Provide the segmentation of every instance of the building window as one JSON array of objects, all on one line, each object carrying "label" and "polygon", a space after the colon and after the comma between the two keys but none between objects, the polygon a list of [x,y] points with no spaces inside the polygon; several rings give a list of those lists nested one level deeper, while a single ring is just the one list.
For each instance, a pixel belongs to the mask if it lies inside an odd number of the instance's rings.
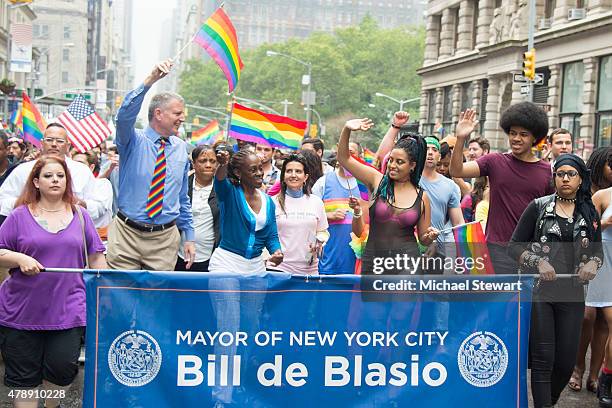
[{"label": "building window", "polygon": [[479,13],[478,0],[472,0],[471,2],[473,14],[472,23],[472,49],[475,49],[477,44],[478,25]]},{"label": "building window", "polygon": [[70,50],[66,48],[65,47],[62,51],[62,57],[64,62],[69,62],[70,60]]},{"label": "building window", "polygon": [[597,125],[596,138],[595,142],[597,147],[612,145],[612,55],[608,56],[602,57],[600,62],[598,88],[597,111]]},{"label": "building window", "polygon": [[436,89],[432,89],[427,91],[427,113],[425,122],[422,130],[423,134],[428,135],[432,135],[434,130],[435,120],[436,93]]},{"label": "building window", "polygon": [[560,121],[560,127],[567,129],[574,135],[575,144],[577,142],[580,129],[580,118],[582,110],[583,100],[584,70],[583,62],[577,62],[565,64],[563,68],[563,76],[562,95]]},{"label": "building window", "polygon": [[443,89],[443,101],[442,124],[448,132],[451,128],[452,124],[452,95],[453,93],[452,86],[448,86]]},{"label": "building window", "polygon": [[33,27],[33,35],[34,39],[48,39],[49,37],[49,27],[48,25],[44,25],[34,24]]},{"label": "building window", "polygon": [[486,120],[486,108],[488,96],[488,79],[483,79],[481,84],[482,88],[481,99],[480,107],[479,120],[481,124],[483,127]]},{"label": "building window", "polygon": [[62,74],[62,83],[67,83],[69,80],[69,73],[65,71],[63,71]]},{"label": "building window", "polygon": [[462,83],[461,94],[461,111],[463,112],[467,109],[472,108],[473,100],[473,86],[472,82]]},{"label": "building window", "polygon": [[453,40],[453,47],[452,49],[453,55],[456,51],[458,46],[459,30],[459,8],[454,8],[456,9],[451,9],[451,14],[453,18],[454,29]]},{"label": "building window", "polygon": [[554,0],[545,0],[544,15],[545,18],[550,19],[552,18],[554,14],[554,10],[556,6],[556,1]]},{"label": "building window", "polygon": [[64,26],[64,31],[63,38],[66,39],[70,39],[71,35],[71,27],[69,26]]}]

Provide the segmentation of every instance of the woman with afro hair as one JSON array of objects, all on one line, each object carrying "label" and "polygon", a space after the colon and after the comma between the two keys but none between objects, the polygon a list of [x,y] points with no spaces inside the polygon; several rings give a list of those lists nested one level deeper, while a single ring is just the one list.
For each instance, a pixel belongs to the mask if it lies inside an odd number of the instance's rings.
[{"label": "woman with afro hair", "polygon": [[[476,160],[464,163],[462,149],[454,149],[451,159],[450,172],[453,177],[472,178],[485,176],[489,177],[490,195],[490,208],[486,232],[486,236],[496,274],[517,274],[518,268],[516,261],[507,255],[507,245],[522,213],[532,200],[552,193],[551,172],[549,164],[538,159],[533,152],[533,147],[546,138],[548,130],[548,118],[544,110],[531,102],[522,102],[511,106],[503,112],[499,124],[508,138],[510,151],[506,153],[491,153]],[[458,146],[462,146],[478,124],[477,115],[474,110],[469,109],[461,113],[455,132]]]}]

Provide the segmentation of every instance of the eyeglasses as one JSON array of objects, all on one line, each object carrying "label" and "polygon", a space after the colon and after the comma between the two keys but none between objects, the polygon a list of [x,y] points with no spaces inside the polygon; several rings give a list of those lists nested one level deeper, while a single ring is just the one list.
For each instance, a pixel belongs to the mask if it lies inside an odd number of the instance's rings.
[{"label": "eyeglasses", "polygon": [[53,138],[47,137],[42,140],[46,143],[51,144],[55,142],[56,144],[60,146],[65,144],[68,142],[64,139],[58,138]]},{"label": "eyeglasses", "polygon": [[571,170],[567,171],[560,171],[553,173],[557,178],[562,179],[564,179],[566,175],[567,176],[571,179],[572,179],[578,176],[578,171],[574,170]]}]

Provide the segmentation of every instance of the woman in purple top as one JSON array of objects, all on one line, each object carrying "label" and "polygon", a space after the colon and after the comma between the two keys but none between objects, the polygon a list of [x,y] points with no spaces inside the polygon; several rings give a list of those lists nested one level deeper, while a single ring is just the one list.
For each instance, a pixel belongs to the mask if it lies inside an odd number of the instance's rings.
[{"label": "woman in purple top", "polygon": [[[50,396],[45,403],[45,407],[56,407],[65,391],[77,375],[81,341],[86,323],[85,316],[85,288],[81,273],[39,273],[46,268],[83,268],[88,264],[91,269],[107,269],[103,253],[105,249],[87,212],[76,206],[76,200],[73,194],[71,177],[65,162],[62,158],[48,156],[39,159],[33,168],[13,211],[0,228],[0,267],[10,268],[11,276],[0,286],[0,338],[1,350],[5,365],[4,384],[12,389],[36,388],[42,383],[44,388],[55,392],[40,394]],[[15,407],[38,407],[38,400],[17,392],[15,396]]]}]

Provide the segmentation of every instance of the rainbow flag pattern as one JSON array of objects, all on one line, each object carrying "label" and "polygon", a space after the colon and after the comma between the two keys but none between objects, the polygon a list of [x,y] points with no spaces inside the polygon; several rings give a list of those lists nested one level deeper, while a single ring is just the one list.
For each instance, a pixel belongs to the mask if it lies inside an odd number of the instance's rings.
[{"label": "rainbow flag pattern", "polygon": [[375,166],[376,159],[376,155],[374,152],[367,148],[364,148],[364,158],[365,162],[366,162],[372,166]]},{"label": "rainbow flag pattern", "polygon": [[297,150],[300,146],[308,123],[304,121],[299,121],[288,117],[266,113],[235,103],[233,108],[229,131],[229,136],[241,140],[257,143],[270,145],[273,147]]},{"label": "rainbow flag pattern", "polygon": [[193,132],[192,132],[190,144],[195,145],[206,144],[211,145],[213,144],[221,138],[222,138],[222,133],[218,121],[214,120],[203,127]]},{"label": "rainbow flag pattern", "polygon": [[[366,185],[362,182],[356,178],[357,182],[357,186],[359,190],[361,199],[365,201],[369,201],[369,191]],[[364,160],[359,157],[353,155],[352,157],[359,162],[374,169],[379,172],[381,171],[379,170],[371,164]],[[349,172],[344,171],[347,173]]]},{"label": "rainbow flag pattern", "polygon": [[22,135],[23,133],[23,120],[22,111],[21,107],[19,107],[16,109],[11,113],[10,122],[14,127],[16,131],[19,131]]},{"label": "rainbow flag pattern", "polygon": [[243,64],[240,57],[236,30],[221,6],[216,10],[195,35],[194,40],[200,46],[205,49],[222,70],[228,82],[229,93],[233,92],[239,80]]},{"label": "rainbow flag pattern", "polygon": [[352,211],[348,204],[348,198],[340,198],[338,199],[327,199],[323,200],[326,214],[335,212],[335,211],[340,209],[348,211],[347,212],[346,216],[343,220],[329,221],[329,225],[340,224],[352,224]]},{"label": "rainbow flag pattern", "polygon": [[479,259],[484,262],[474,262],[474,265],[470,271],[470,274],[494,274],[494,271],[484,234],[480,222],[476,221],[469,223],[460,225],[453,228],[453,232],[454,236],[457,253],[457,257],[468,258],[475,260]]},{"label": "rainbow flag pattern", "polygon": [[22,106],[23,136],[25,140],[30,142],[36,146],[40,146],[42,141],[44,129],[46,128],[46,124],[42,116],[38,110],[28,97],[25,91],[22,94]]}]

